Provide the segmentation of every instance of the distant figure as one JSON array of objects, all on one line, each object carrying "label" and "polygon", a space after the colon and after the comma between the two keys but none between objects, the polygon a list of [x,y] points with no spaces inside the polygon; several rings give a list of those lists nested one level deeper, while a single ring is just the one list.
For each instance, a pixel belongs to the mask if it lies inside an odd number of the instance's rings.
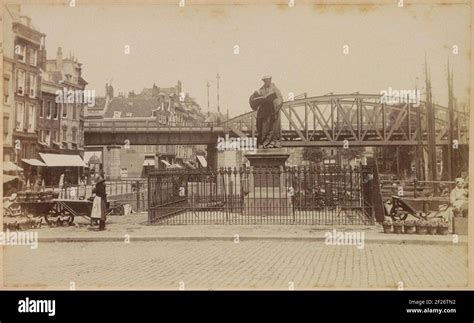
[{"label": "distant figure", "polygon": [[454,181],[456,181],[456,187],[451,191],[450,196],[450,203],[453,208],[453,216],[467,216],[468,210],[468,191],[464,187],[465,183],[462,178],[458,178]]},{"label": "distant figure", "polygon": [[253,110],[257,110],[257,148],[281,148],[281,130],[280,111],[283,101],[281,93],[272,81],[272,76],[264,76],[261,80],[265,83],[260,89],[252,94],[249,100],[250,105]]},{"label": "distant figure", "polygon": [[26,180],[23,170],[21,173],[20,171],[19,180],[19,191],[25,190],[26,188]]},{"label": "distant figure", "polygon": [[96,183],[95,187],[92,192],[95,196],[93,201],[93,205],[91,215],[91,220],[99,220],[99,231],[105,230],[106,214],[106,209],[107,199],[105,179],[99,174],[96,179]]},{"label": "distant figure", "polygon": [[67,198],[66,195],[66,190],[64,184],[64,177],[65,177],[64,173],[60,175],[58,186],[59,186],[60,194],[60,198]]}]

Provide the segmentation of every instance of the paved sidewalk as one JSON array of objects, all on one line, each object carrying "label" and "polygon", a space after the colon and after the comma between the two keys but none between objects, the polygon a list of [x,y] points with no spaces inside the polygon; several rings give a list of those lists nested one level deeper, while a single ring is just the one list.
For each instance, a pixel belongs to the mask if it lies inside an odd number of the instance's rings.
[{"label": "paved sidewalk", "polygon": [[46,227],[37,229],[39,240],[45,242],[59,242],[116,241],[122,241],[127,238],[137,241],[168,240],[233,240],[237,238],[241,240],[254,240],[252,239],[299,241],[324,241],[326,232],[341,231],[347,231],[364,232],[365,242],[404,244],[408,243],[423,244],[458,244],[463,245],[467,243],[467,236],[458,236],[458,242],[453,242],[453,235],[442,236],[438,235],[426,235],[384,234],[380,225],[371,226],[363,225],[244,225],[146,225],[147,217],[146,213],[127,216],[110,216],[107,221],[107,229],[100,232],[87,226],[87,222],[81,218],[76,219],[75,226],[50,228]]}]

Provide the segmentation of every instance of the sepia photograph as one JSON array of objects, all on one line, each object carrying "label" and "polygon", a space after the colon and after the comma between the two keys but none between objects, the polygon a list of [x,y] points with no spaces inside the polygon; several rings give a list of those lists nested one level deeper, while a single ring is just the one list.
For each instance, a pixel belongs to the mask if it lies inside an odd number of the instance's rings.
[{"label": "sepia photograph", "polygon": [[[376,291],[473,290],[474,278],[468,230],[470,198],[469,175],[470,138],[472,1],[315,1],[291,0],[262,2],[214,1],[7,1],[2,2],[2,27],[3,203],[1,243],[2,291],[36,290],[287,291],[371,290]],[[18,313],[42,311],[54,317],[54,303],[40,307],[29,298],[18,303]],[[445,319],[457,307],[449,302],[442,306]],[[406,311],[422,306],[415,302],[406,304]]]}]

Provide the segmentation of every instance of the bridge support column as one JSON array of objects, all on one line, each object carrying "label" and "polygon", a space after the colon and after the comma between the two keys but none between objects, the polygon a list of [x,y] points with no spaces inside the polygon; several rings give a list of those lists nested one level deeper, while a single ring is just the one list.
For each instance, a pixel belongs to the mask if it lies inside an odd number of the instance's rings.
[{"label": "bridge support column", "polygon": [[120,156],[120,152],[121,146],[117,145],[110,145],[112,146],[107,146],[108,155],[105,172],[108,179],[112,180],[116,180],[120,179],[120,160],[121,162]]},{"label": "bridge support column", "polygon": [[208,168],[213,169],[217,169],[218,165],[217,164],[218,157],[218,153],[217,149],[216,144],[212,143],[214,144],[208,144],[207,147],[207,158]]}]

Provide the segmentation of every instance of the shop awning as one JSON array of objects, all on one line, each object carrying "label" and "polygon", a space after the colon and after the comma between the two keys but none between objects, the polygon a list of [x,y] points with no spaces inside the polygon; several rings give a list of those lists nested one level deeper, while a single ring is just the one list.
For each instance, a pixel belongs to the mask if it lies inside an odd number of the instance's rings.
[{"label": "shop awning", "polygon": [[35,159],[22,159],[23,162],[29,165],[39,167],[45,167],[46,165],[46,164],[39,160]]},{"label": "shop awning", "polygon": [[155,166],[155,161],[152,159],[145,159],[143,165],[144,166]]},{"label": "shop awning", "polygon": [[174,169],[182,169],[183,167],[181,165],[177,164],[173,164],[169,166],[169,168]]},{"label": "shop awning", "polygon": [[13,176],[4,174],[3,177],[3,182],[4,184],[18,179],[20,178],[17,176]]},{"label": "shop awning", "polygon": [[202,167],[206,168],[207,166],[207,162],[205,158],[203,157],[205,156],[198,155],[196,156],[198,160]]},{"label": "shop awning", "polygon": [[51,154],[41,153],[40,154],[40,155],[43,160],[48,167],[87,167],[87,166],[81,158],[80,156],[76,155]]},{"label": "shop awning", "polygon": [[170,166],[172,165],[168,162],[164,160],[160,160],[163,164],[169,167]]},{"label": "shop awning", "polygon": [[191,169],[195,169],[197,168],[188,161],[184,161],[184,164],[190,168]]},{"label": "shop awning", "polygon": [[3,161],[3,170],[4,172],[17,171],[23,171],[23,168],[20,167],[13,163],[14,162],[9,161],[5,161],[4,163]]}]

